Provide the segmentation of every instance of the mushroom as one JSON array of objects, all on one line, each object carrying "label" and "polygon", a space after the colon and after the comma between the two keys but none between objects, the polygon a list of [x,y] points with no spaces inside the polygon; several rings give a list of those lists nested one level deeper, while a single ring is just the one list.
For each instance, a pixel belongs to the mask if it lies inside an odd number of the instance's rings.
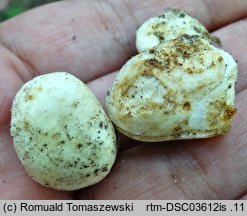
[{"label": "mushroom", "polygon": [[102,180],[110,171],[116,157],[116,135],[112,124],[106,115],[102,107],[88,87],[78,79],[66,72],[55,72],[48,74],[39,76],[31,80],[24,85],[15,96],[12,107],[11,120],[11,135],[13,136],[14,146],[18,156],[26,171],[35,181],[47,187],[60,190],[76,190],[96,183]]},{"label": "mushroom", "polygon": [[166,41],[176,38],[184,34],[191,35],[197,35],[202,37],[215,45],[220,46],[220,41],[217,37],[210,35],[206,28],[196,19],[186,13],[185,11],[170,8],[165,10],[165,11],[161,16],[153,17],[144,22],[136,32],[136,42],[137,50],[140,52],[147,50]]},{"label": "mushroom", "polygon": [[234,88],[237,77],[237,65],[231,55],[224,51],[212,45],[209,40],[197,35],[192,36],[185,34],[175,39],[171,39],[148,50],[144,51],[130,59],[122,68],[118,74],[106,98],[106,102],[108,113],[110,118],[115,124],[119,131],[131,138],[138,140],[150,142],[170,140],[202,138],[210,137],[225,133],[229,131],[233,116],[237,110],[234,107],[234,99],[235,93]]}]

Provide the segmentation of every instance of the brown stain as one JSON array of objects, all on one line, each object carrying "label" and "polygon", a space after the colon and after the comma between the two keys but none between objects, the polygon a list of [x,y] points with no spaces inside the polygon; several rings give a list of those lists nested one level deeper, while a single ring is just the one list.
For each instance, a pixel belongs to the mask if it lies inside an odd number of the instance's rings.
[{"label": "brown stain", "polygon": [[210,103],[208,107],[207,106],[208,111],[207,115],[207,119],[209,127],[213,132],[214,130],[216,134],[221,134],[225,133],[229,131],[232,120],[233,117],[237,110],[232,105],[226,104],[226,102],[224,98],[218,98],[218,99]]},{"label": "brown stain", "polygon": [[53,133],[55,134],[51,134],[53,135],[51,136],[53,139],[57,139],[61,137],[61,134],[59,133]]},{"label": "brown stain", "polygon": [[26,101],[32,101],[35,97],[36,94],[44,90],[43,89],[43,88],[40,84],[38,87],[33,89],[29,88],[25,88],[24,91],[26,94],[24,98]]},{"label": "brown stain", "polygon": [[43,87],[41,86],[40,85],[37,89],[38,93],[39,92],[43,91]]},{"label": "brown stain", "polygon": [[30,101],[34,99],[32,98],[34,98],[32,94],[27,94],[25,97],[26,102],[27,101]]},{"label": "brown stain", "polygon": [[200,92],[208,88],[208,86],[213,86],[213,83],[209,83],[201,82],[201,84],[200,84],[194,89],[189,93],[192,95],[196,95],[197,92]]},{"label": "brown stain", "polygon": [[[144,68],[143,73],[147,72],[148,70],[149,72],[152,71],[154,69],[162,70],[165,68],[162,66],[162,62],[157,60],[158,59],[152,58],[150,59],[148,59],[144,60],[144,64],[145,70]],[[149,74],[150,76],[150,73]]]},{"label": "brown stain", "polygon": [[223,111],[226,105],[224,98],[220,98],[214,101],[210,102],[207,108],[207,118],[208,124],[210,128],[216,128],[220,121],[221,123],[222,109]]},{"label": "brown stain", "polygon": [[127,122],[128,120],[133,118],[133,116],[131,112],[130,111],[126,113],[118,113],[117,119],[121,121],[122,122]]},{"label": "brown stain", "polygon": [[173,135],[176,136],[180,136],[181,131],[182,133],[182,128],[179,126],[178,126],[174,128],[173,131]]},{"label": "brown stain", "polygon": [[227,120],[232,119],[232,118],[234,115],[235,113],[236,115],[237,109],[230,105],[226,105],[225,109],[224,118]]},{"label": "brown stain", "polygon": [[151,123],[150,128],[151,131],[156,131],[160,130],[160,125],[155,123]]},{"label": "brown stain", "polygon": [[223,57],[221,56],[219,56],[218,59],[219,62],[222,62],[223,61]]},{"label": "brown stain", "polygon": [[[120,92],[123,97],[127,97],[128,96],[128,92],[131,87],[133,87],[133,85],[139,77],[144,76],[154,76],[156,79],[155,72],[163,70],[162,63],[155,59],[156,58],[152,58],[150,59],[143,60],[133,63],[130,70],[137,73],[133,73],[128,76],[127,75],[122,78],[124,79],[118,80],[118,83],[116,87],[117,89],[118,90],[114,92]],[[117,94],[113,95],[113,97]]]},{"label": "brown stain", "polygon": [[191,67],[184,69],[184,72],[188,72],[187,73],[192,75],[193,74],[201,74],[205,71],[204,70],[203,68],[194,68]]},{"label": "brown stain", "polygon": [[[123,97],[126,97],[127,94],[129,89],[130,89],[137,78],[137,75],[133,76],[133,75],[129,76],[125,76],[122,80],[118,82],[117,89],[115,92],[118,93],[116,92],[120,92]],[[115,95],[114,93],[113,96]]]},{"label": "brown stain", "polygon": [[[186,126],[190,125],[189,124],[189,120],[187,119],[186,119],[182,121],[181,125]],[[184,131],[184,130],[183,129],[183,131]]]},{"label": "brown stain", "polygon": [[151,100],[149,100],[145,105],[145,106],[140,107],[140,113],[138,114],[143,115],[147,115],[145,114],[149,113],[150,110],[154,111],[156,110],[160,110],[164,108],[164,104],[162,103],[158,103],[154,102]]}]

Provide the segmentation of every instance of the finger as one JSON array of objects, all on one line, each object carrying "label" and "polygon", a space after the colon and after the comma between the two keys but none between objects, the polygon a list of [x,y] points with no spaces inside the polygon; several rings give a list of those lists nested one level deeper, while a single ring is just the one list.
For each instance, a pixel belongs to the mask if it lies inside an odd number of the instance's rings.
[{"label": "finger", "polygon": [[23,80],[27,78],[28,76],[28,71],[27,69],[19,59],[14,56],[11,52],[4,48],[0,45],[0,66],[1,70],[0,75],[0,127],[8,123],[9,122],[10,114],[10,107],[14,96],[23,83]]},{"label": "finger", "polygon": [[[55,191],[41,186],[33,181],[25,172],[23,167],[20,163],[16,154],[13,146],[13,142],[9,132],[10,128],[9,121],[10,123],[10,111],[11,105],[13,98],[17,91],[23,83],[23,80],[27,74],[27,70],[20,60],[7,50],[0,46],[0,66],[1,70],[0,75],[0,199],[68,199],[72,197],[73,193],[67,193]],[[23,74],[23,77],[19,75]]]},{"label": "finger", "polygon": [[[238,0],[237,1],[225,0],[216,1],[210,0],[200,0],[197,4],[196,2],[192,0],[190,1],[184,1],[183,9],[184,8],[188,8],[188,11],[197,18],[206,26],[209,31],[212,31],[236,21],[246,17],[247,15],[246,11],[247,7],[247,3],[246,1]],[[196,3],[194,7],[193,5]],[[228,4],[226,5],[223,4]]]},{"label": "finger", "polygon": [[183,0],[169,1],[152,0],[144,1],[140,0],[132,1],[117,1],[113,0],[103,1],[72,1],[59,2],[35,9],[2,24],[0,28],[0,41],[18,56],[19,56],[29,69],[30,73],[30,77],[42,73],[65,70],[74,74],[86,82],[111,71],[115,71],[135,53],[135,31],[147,18],[162,13],[163,9],[167,7],[172,7],[184,9],[188,11],[204,23],[209,29],[213,29],[246,16],[247,10],[247,2],[244,0],[221,0],[217,1],[209,0],[194,1],[190,0],[182,1]]},{"label": "finger", "polygon": [[235,199],[241,196],[247,190],[247,160],[246,156],[247,152],[247,136],[246,132],[247,110],[247,103],[245,99],[247,95],[247,89],[238,95],[237,100],[238,113],[234,120],[232,130],[226,135],[204,140],[184,141],[168,142],[161,144],[156,144],[140,145],[121,153],[111,173],[104,181],[89,189],[89,198],[96,199]]},{"label": "finger", "polygon": [[238,73],[238,78],[236,87],[236,91],[239,92],[247,88],[247,72],[246,67],[247,69],[247,51],[246,53],[247,47],[246,39],[247,31],[247,19],[245,19],[227,26],[215,32],[214,34],[221,39],[222,43],[224,49],[231,53],[233,57],[237,60],[239,72]]}]

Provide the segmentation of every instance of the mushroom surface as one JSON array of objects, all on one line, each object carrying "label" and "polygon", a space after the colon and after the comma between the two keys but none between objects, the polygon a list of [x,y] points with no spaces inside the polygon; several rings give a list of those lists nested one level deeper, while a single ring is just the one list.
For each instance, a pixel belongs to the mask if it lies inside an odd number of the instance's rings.
[{"label": "mushroom surface", "polygon": [[102,180],[109,172],[116,158],[116,138],[114,129],[111,122],[106,115],[101,105],[88,87],[77,78],[65,72],[55,72],[48,74],[39,76],[24,84],[15,97],[12,105],[11,126],[11,135],[13,136],[14,146],[20,160],[28,174],[37,182],[48,187],[60,190],[76,190],[96,183]]}]

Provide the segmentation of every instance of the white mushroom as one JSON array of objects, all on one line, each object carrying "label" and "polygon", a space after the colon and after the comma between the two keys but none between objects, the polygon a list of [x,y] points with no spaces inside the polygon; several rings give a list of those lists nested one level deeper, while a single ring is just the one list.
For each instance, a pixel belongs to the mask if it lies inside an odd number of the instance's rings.
[{"label": "white mushroom", "polygon": [[181,37],[168,41],[138,55],[129,60],[123,67],[118,74],[106,99],[108,112],[111,119],[122,133],[134,139],[145,141],[159,141],[181,139],[204,138],[226,133],[230,128],[233,116],[236,111],[234,107],[234,88],[237,75],[237,65],[233,58],[227,53],[217,48],[201,37],[195,36],[183,35]]},{"label": "white mushroom", "polygon": [[175,9],[167,9],[162,15],[155,17],[149,19],[142,24],[136,33],[136,42],[137,50],[140,52],[150,49],[157,45],[169,40],[174,39],[184,34],[191,35],[197,35],[202,37],[208,40],[212,43],[219,45],[220,42],[218,38],[211,36],[207,30],[200,22],[183,11]]},{"label": "white mushroom", "polygon": [[11,121],[11,133],[13,137],[15,149],[27,173],[37,182],[48,187],[61,190],[73,190],[85,187],[96,183],[103,179],[109,172],[116,158],[116,141],[115,132],[111,123],[100,104],[90,90],[79,80],[70,74],[63,72],[56,72],[50,74],[39,76],[26,83],[17,94],[13,102]]}]

